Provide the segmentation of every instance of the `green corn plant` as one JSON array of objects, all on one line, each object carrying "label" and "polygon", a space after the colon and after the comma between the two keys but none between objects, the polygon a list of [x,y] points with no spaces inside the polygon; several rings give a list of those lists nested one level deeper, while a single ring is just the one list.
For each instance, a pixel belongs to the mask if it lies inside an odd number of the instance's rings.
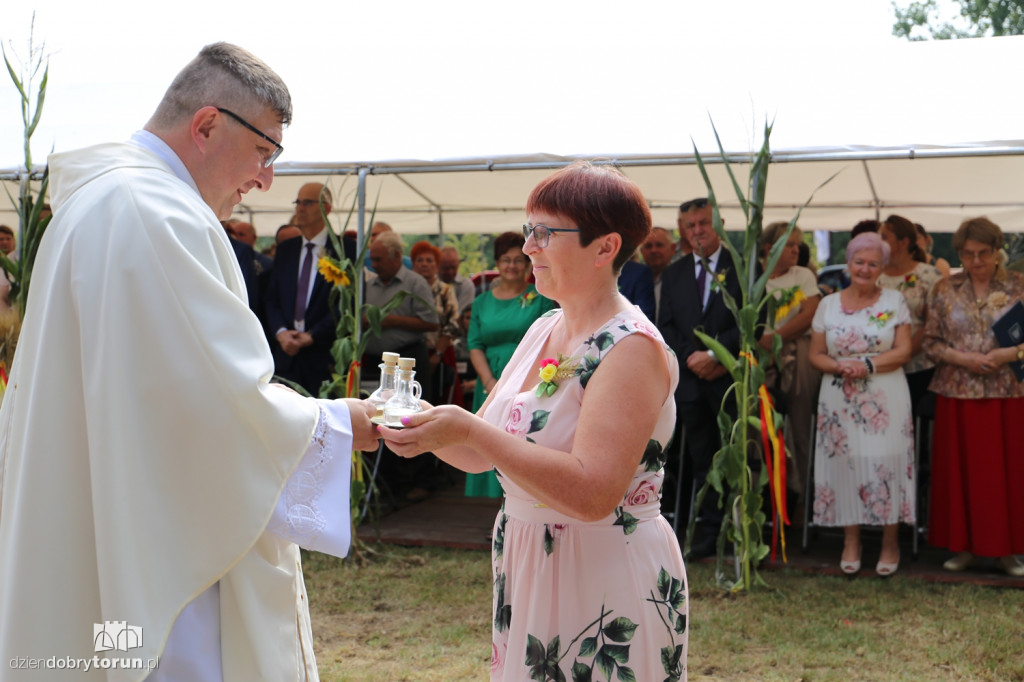
[{"label": "green corn plant", "polygon": [[[718,563],[716,573],[719,584],[733,591],[750,590],[756,585],[766,585],[758,572],[758,564],[770,553],[769,545],[764,541],[765,509],[763,493],[768,484],[766,468],[755,463],[763,460],[760,436],[761,427],[759,389],[765,384],[765,369],[781,350],[782,341],[776,334],[770,354],[760,347],[758,339],[774,312],[775,298],[766,291],[766,284],[804,207],[811,202],[814,193],[790,221],[786,230],[769,251],[762,270],[758,260],[770,155],[769,141],[772,125],[766,123],[763,143],[751,160],[747,188],[742,188],[736,178],[718,134],[714,131],[721,158],[745,217],[746,224],[741,248],[733,245],[725,232],[718,201],[702,156],[695,147],[696,162],[707,187],[714,229],[731,255],[741,288],[741,297],[736,301],[717,280],[711,285],[722,294],[725,303],[736,319],[740,334],[740,351],[737,357],[716,340],[698,329],[694,332],[727,370],[733,382],[724,399],[735,403],[735,420],[724,408],[719,411],[718,420],[722,446],[715,455],[705,484],[698,493],[695,503],[698,508],[710,489],[715,488],[725,512],[717,543]],[[723,568],[726,543],[735,546],[735,572],[731,577]],[[689,523],[686,544],[692,543],[696,517]],[[781,424],[781,417],[773,411],[773,422]]]},{"label": "green corn plant", "polygon": [[[20,75],[13,65],[6,48],[2,49],[5,64],[9,75],[19,94],[23,131],[24,155],[25,163],[21,174],[17,199],[4,186],[8,196],[17,211],[19,223],[19,258],[16,262],[0,253],[0,266],[11,281],[10,300],[12,306],[16,306],[22,319],[25,313],[33,265],[41,238],[50,220],[49,211],[44,211],[48,180],[48,168],[43,170],[38,191],[34,193],[32,187],[32,164],[31,139],[40,121],[47,89],[49,64],[43,45],[35,46],[30,30],[27,61],[23,64]],[[32,84],[41,69],[42,73],[34,100],[32,96]]]}]

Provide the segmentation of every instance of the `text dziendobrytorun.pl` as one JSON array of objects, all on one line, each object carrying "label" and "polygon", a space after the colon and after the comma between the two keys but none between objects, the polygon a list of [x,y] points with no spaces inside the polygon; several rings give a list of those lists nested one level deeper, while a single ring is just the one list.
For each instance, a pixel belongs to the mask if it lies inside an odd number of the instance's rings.
[{"label": "text dziendobrytorun.pl", "polygon": [[96,669],[137,669],[153,670],[159,668],[159,658],[146,659],[140,658],[118,658],[94,656],[90,658],[60,657],[52,656],[48,658],[19,657],[10,659],[9,664],[10,669],[25,670],[81,670],[85,672]]}]

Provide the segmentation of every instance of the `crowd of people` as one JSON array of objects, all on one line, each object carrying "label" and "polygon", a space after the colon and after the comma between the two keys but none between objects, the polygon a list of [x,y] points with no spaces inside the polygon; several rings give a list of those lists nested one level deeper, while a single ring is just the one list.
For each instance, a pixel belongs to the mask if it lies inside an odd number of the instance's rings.
[{"label": "crowd of people", "polygon": [[881,576],[893,575],[899,568],[898,524],[927,525],[929,543],[956,553],[943,566],[950,571],[961,571],[985,558],[1012,577],[1024,577],[1024,567],[1016,555],[1024,553],[1024,522],[1015,501],[1024,490],[1024,469],[1019,458],[1024,386],[1012,367],[1015,362],[1024,371],[1024,345],[1019,337],[1011,345],[1000,346],[993,327],[1022,299],[1024,275],[1006,269],[1003,234],[999,227],[984,217],[964,221],[953,236],[953,246],[964,266],[960,272],[949,273],[948,264],[929,255],[923,228],[896,214],[883,220],[858,223],[846,250],[850,285],[815,302],[805,298],[800,307],[815,306],[806,363],[822,374],[817,404],[791,400],[787,406],[794,440],[801,436],[796,417],[812,409],[816,419],[813,491],[808,491],[815,524],[844,528],[845,541],[840,563],[841,571],[854,576],[861,570],[861,525],[882,527],[882,547],[874,570]]},{"label": "crowd of people", "polygon": [[[466,492],[505,496],[493,528],[492,680],[590,678],[594,668],[618,679],[685,679],[689,626],[688,583],[678,537],[662,512],[662,491],[674,442],[688,463],[675,479],[702,484],[720,445],[718,417],[731,382],[719,358],[692,333],[699,327],[736,355],[741,337],[722,292],[739,298],[739,274],[715,227],[707,198],[683,202],[675,231],[654,226],[640,187],[614,168],[578,162],[550,174],[526,198],[526,224],[494,240],[498,279],[478,291],[459,271],[458,252],[420,241],[407,256],[402,238],[383,222],[370,228],[365,301],[380,306],[408,293],[386,316],[362,363],[369,370],[385,350],[413,358],[429,404],[396,427],[372,426],[376,408],[366,400],[311,399],[270,380],[277,374],[315,396],[332,372],[336,314],[317,262],[324,253],[356,259],[356,240],[344,235],[340,254],[328,236],[332,194],[319,182],[300,187],[292,220],[277,231],[273,256],[254,251],[255,229],[230,215],[245,193],[269,188],[293,107],[286,85],[265,63],[236,45],[208,45],[175,78],[150,120],[127,141],[50,156],[53,220],[40,243],[22,336],[0,412],[0,660],[99,660],[87,623],[145,627],[131,660],[155,661],[149,680],[318,679],[299,547],[344,557],[351,541],[351,451],[387,446],[400,462],[423,462],[425,453],[471,475]],[[944,566],[957,572],[989,557],[1011,576],[1024,576],[1024,520],[1018,510],[1024,487],[1024,386],[1013,371],[1024,364],[1024,343],[1002,345],[993,330],[1024,295],[1024,276],[1004,267],[1002,230],[984,217],[963,222],[952,240],[964,269],[954,274],[928,255],[927,234],[901,216],[859,226],[846,251],[850,285],[826,295],[817,286],[800,232],[776,223],[763,232],[764,253],[781,252],[766,280],[776,302],[758,323],[761,345],[777,353],[768,381],[787,406],[794,501],[812,507],[814,523],[845,528],[841,571],[860,572],[862,525],[883,528],[876,573],[891,577],[899,568],[898,524],[918,522],[914,414],[934,414],[928,539],[956,553]],[[689,557],[711,555],[723,513],[710,495],[694,513],[698,532]],[[78,672],[67,666],[49,678],[72,679]],[[415,486],[424,468],[405,469]],[[0,250],[13,245],[0,228]],[[813,466],[813,489],[802,485]]]}]

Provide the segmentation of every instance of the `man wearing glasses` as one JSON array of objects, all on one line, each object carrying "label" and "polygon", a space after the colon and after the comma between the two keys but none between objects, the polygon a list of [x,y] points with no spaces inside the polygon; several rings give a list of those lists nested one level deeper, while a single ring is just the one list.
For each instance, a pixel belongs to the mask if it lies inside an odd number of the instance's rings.
[{"label": "man wearing glasses", "polygon": [[[258,319],[249,309],[238,264],[220,223],[249,190],[270,188],[283,128],[291,119],[291,98],[283,81],[255,56],[231,44],[208,45],[174,80],[151,120],[128,142],[51,155],[49,165],[54,218],[40,242],[20,345],[0,412],[0,650],[5,680],[76,680],[85,669],[116,669],[108,678],[191,681],[317,679],[298,545],[343,556],[349,545],[349,452],[376,447],[370,407],[362,400],[317,401],[268,382],[274,365]],[[38,673],[47,660],[57,660],[57,668]]]},{"label": "man wearing glasses", "polygon": [[[739,351],[739,333],[735,319],[717,288],[722,286],[738,301],[741,295],[737,274],[729,252],[722,245],[712,223],[712,208],[705,197],[682,203],[679,221],[681,234],[693,248],[693,252],[667,267],[663,272],[658,325],[668,343],[676,353],[680,363],[680,378],[676,393],[677,413],[685,434],[685,445],[693,481],[698,489],[704,484],[714,455],[719,450],[718,414],[732,380],[725,369],[694,335],[692,330],[699,328],[722,343],[734,354]],[[697,513],[697,528],[689,558],[701,558],[713,554],[722,516],[715,493],[711,489]],[[685,500],[690,490],[683,490]]]},{"label": "man wearing glasses", "polygon": [[[323,381],[330,379],[332,362],[331,349],[336,337],[337,314],[332,312],[329,302],[330,285],[318,271],[317,264],[322,254],[337,255],[327,233],[325,217],[331,212],[331,191],[319,183],[307,183],[299,189],[295,205],[294,224],[301,230],[301,237],[282,242],[278,247],[266,297],[266,322],[274,357],[276,374],[299,384],[312,395],[317,395]],[[345,258],[354,259],[355,246],[352,240],[344,239]]]}]

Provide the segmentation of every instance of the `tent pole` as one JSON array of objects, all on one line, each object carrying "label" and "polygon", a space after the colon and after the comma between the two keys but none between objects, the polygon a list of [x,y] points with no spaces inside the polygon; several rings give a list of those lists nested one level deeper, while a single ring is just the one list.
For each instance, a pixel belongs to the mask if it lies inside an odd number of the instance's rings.
[{"label": "tent pole", "polygon": [[880,222],[880,200],[874,184],[872,176],[866,160],[861,159],[861,161],[865,176],[869,186],[875,211],[875,220]]},{"label": "tent pole", "polygon": [[445,245],[445,237],[443,221],[443,213],[439,212],[438,215],[438,222],[439,244],[439,248],[443,248]]},{"label": "tent pole", "polygon": [[[356,258],[360,255],[364,241],[365,227],[366,195],[366,177],[368,173],[368,168],[364,166],[358,169],[357,194],[357,221]],[[356,264],[356,288],[356,298],[360,303],[360,308],[365,302],[364,278],[362,274],[362,269]],[[360,338],[362,333],[361,326],[361,315],[356,315],[354,320],[355,330],[355,338]]]}]

